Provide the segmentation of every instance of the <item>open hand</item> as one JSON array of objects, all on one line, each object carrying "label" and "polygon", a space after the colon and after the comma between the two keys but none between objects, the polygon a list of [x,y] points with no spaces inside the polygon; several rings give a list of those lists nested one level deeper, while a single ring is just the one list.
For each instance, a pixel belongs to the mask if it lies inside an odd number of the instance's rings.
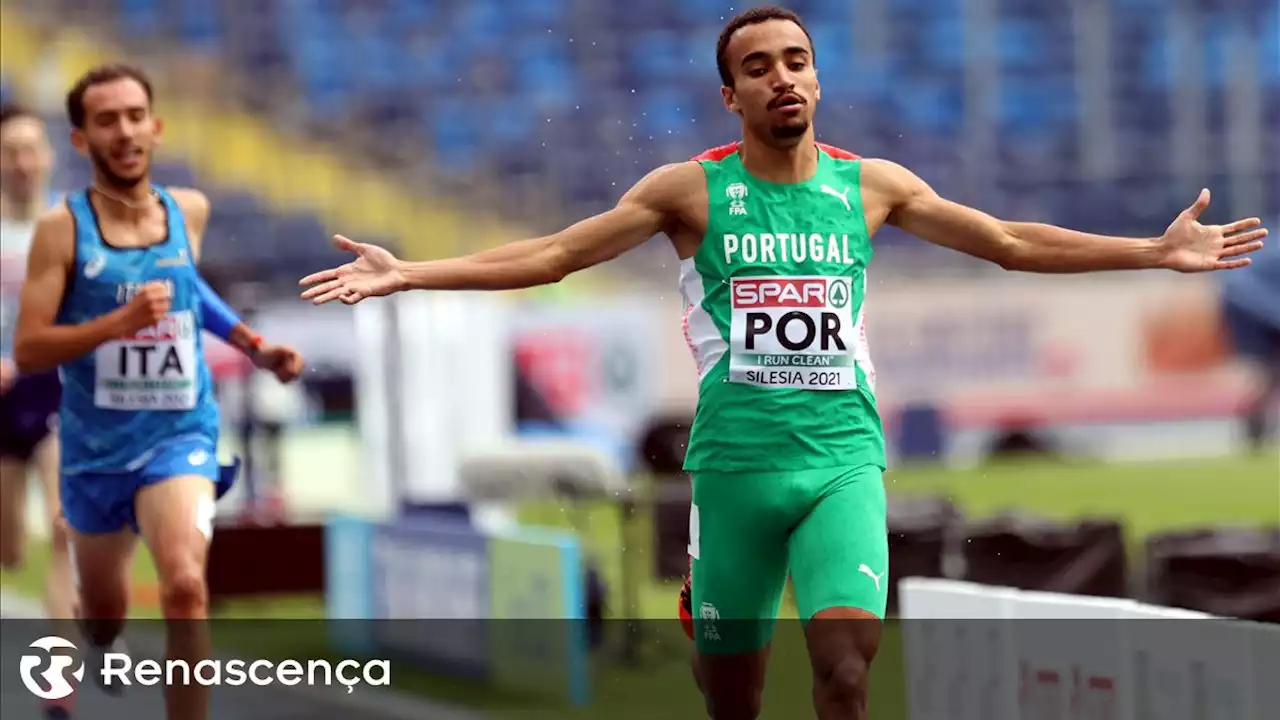
[{"label": "open hand", "polygon": [[304,299],[309,299],[316,305],[320,305],[337,299],[350,306],[366,298],[389,295],[404,287],[404,277],[399,260],[387,250],[370,244],[359,243],[337,234],[333,239],[335,246],[356,256],[355,260],[339,267],[317,272],[300,280],[299,285],[308,288],[300,295]]},{"label": "open hand", "polygon": [[1159,241],[1164,254],[1163,267],[1185,273],[1203,272],[1239,268],[1249,265],[1251,260],[1244,256],[1260,249],[1263,245],[1262,240],[1269,232],[1261,226],[1261,220],[1255,217],[1236,221],[1225,225],[1202,225],[1198,219],[1210,203],[1210,192],[1206,188],[1200,194],[1194,204],[1178,215]]},{"label": "open hand", "polygon": [[273,373],[281,383],[290,383],[300,377],[304,364],[301,354],[296,350],[288,346],[264,344],[251,355],[254,364],[257,368]]}]

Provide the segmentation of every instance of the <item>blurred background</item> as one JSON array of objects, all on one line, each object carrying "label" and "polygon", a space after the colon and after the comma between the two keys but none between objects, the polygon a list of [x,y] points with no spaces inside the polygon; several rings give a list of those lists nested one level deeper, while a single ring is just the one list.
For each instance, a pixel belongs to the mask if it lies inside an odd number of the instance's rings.
[{"label": "blurred background", "polygon": [[[127,59],[154,74],[166,133],[155,181],[204,189],[214,202],[202,271],[270,339],[299,346],[311,366],[302,384],[286,388],[248,370],[232,352],[209,341],[226,420],[223,454],[246,457],[248,479],[223,506],[210,579],[226,613],[361,617],[599,617],[671,619],[687,543],[688,481],[678,470],[696,397],[696,374],[681,334],[676,259],[665,238],[550,288],[505,295],[314,308],[296,299],[296,278],[341,261],[326,243],[333,232],[387,245],[411,260],[449,256],[551,231],[605,208],[648,170],[738,138],[738,121],[721,107],[713,46],[724,21],[749,5],[711,0],[2,0],[0,22],[3,94],[46,113],[59,148],[55,190],[87,185],[90,168],[68,148],[62,99],[75,76],[97,61]],[[1225,615],[1280,620],[1280,394],[1280,266],[1274,249],[1230,276],[1018,276],[886,229],[876,237],[868,318],[891,457],[893,572],[1083,594],[1138,597]],[[1214,192],[1208,223],[1255,215],[1280,228],[1280,2],[1262,0],[793,0],[813,35],[824,89],[816,124],[821,141],[907,165],[946,196],[1010,219],[1050,222],[1106,234],[1156,235],[1206,186]],[[497,447],[521,456],[516,440],[555,442],[572,466],[589,456],[600,470],[511,489],[511,497],[468,501],[466,462]],[[664,626],[591,635],[628,664],[680,669],[684,642]],[[500,573],[497,547],[535,526],[560,528],[543,576]],[[371,525],[373,541],[339,563],[335,512]],[[563,553],[577,554],[584,581],[568,598],[554,594]],[[429,683],[430,691],[464,704],[499,702],[494,694]],[[474,552],[440,540],[442,527],[483,538]],[[649,697],[645,686],[614,680],[604,695]],[[483,592],[459,593],[458,576],[485,576]],[[37,563],[6,585],[39,588]],[[140,568],[141,612],[151,578]]]}]

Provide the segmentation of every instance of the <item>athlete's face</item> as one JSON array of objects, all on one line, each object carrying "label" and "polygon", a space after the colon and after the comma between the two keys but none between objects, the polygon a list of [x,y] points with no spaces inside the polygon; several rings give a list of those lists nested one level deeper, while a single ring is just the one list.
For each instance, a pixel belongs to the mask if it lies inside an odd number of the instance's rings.
[{"label": "athlete's face", "polygon": [[152,152],[160,137],[162,126],[160,120],[152,114],[150,102],[144,87],[136,80],[124,78],[92,86],[84,93],[83,102],[85,113],[84,127],[72,130],[72,141],[79,152],[91,159],[101,180],[121,189],[133,188],[148,177]]},{"label": "athlete's face", "polygon": [[17,117],[6,122],[0,130],[0,189],[5,196],[18,203],[28,203],[44,190],[53,161],[53,153],[46,136],[44,125],[39,119],[31,117]]},{"label": "athlete's face", "polygon": [[768,138],[786,144],[798,143],[810,130],[815,105],[820,97],[820,89],[813,61],[813,49],[804,31],[794,22],[783,20],[770,20],[741,28],[732,35],[725,52],[734,81],[734,87],[723,87],[722,92],[727,108],[742,116],[749,130],[759,138]]}]

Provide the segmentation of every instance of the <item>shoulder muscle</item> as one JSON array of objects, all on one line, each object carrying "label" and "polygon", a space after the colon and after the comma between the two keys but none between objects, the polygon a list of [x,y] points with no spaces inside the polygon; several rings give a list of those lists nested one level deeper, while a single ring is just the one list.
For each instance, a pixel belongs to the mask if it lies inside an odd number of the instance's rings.
[{"label": "shoulder muscle", "polygon": [[169,192],[183,212],[192,250],[198,260],[203,237],[208,221],[211,209],[211,205],[206,195],[201,191],[191,188],[169,188]]},{"label": "shoulder muscle", "polygon": [[891,161],[880,159],[863,159],[862,164],[862,179],[864,191],[886,204],[889,211],[889,220],[893,225],[898,210],[916,200],[924,198],[936,197],[935,191],[925,182],[905,167]]},{"label": "shoulder muscle", "polygon": [[202,224],[207,220],[210,210],[210,203],[206,195],[197,189],[189,188],[169,188],[169,192],[186,216],[189,222],[198,219]]},{"label": "shoulder muscle", "polygon": [[619,205],[638,204],[654,212],[667,216],[679,215],[685,210],[690,200],[705,190],[705,174],[698,162],[688,161],[664,165],[652,171],[633,186],[620,200]]},{"label": "shoulder muscle", "polygon": [[65,203],[60,203],[42,214],[36,224],[31,248],[29,269],[34,268],[38,261],[42,264],[51,262],[68,266],[74,258],[75,229],[75,219]]},{"label": "shoulder muscle", "polygon": [[75,261],[75,220],[64,203],[48,211],[38,220],[27,261],[27,270],[20,303],[19,329],[33,320],[39,323],[51,322],[60,304],[66,288],[66,281]]}]

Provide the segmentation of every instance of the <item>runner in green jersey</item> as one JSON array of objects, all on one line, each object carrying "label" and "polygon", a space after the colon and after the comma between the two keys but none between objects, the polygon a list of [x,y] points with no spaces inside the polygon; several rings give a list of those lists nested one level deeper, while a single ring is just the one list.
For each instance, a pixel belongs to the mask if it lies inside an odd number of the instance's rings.
[{"label": "runner in green jersey", "polygon": [[874,374],[861,330],[872,235],[886,224],[1012,270],[1049,273],[1161,268],[1191,273],[1243,267],[1265,233],[1256,217],[1222,226],[1197,222],[1210,200],[1207,190],[1157,238],[1128,238],[1093,235],[1041,224],[1004,221],[942,199],[920,178],[890,161],[843,159],[817,147],[811,120],[821,93],[810,36],[797,15],[780,7],[744,11],[727,24],[716,47],[724,104],[742,119],[743,141],[718,158],[672,164],[653,171],[625,194],[614,208],[557,233],[454,259],[404,263],[384,249],[337,236],[334,243],[357,256],[351,263],[302,278],[303,297],[319,305],[336,300],[348,304],[405,290],[502,290],[554,283],[571,273],[605,262],[663,232],[670,238],[682,263],[682,286],[688,303],[687,328],[701,378],[698,408],[686,464],[693,473],[695,511],[691,512],[692,602],[698,651],[697,674],[711,717],[721,720],[757,717],[773,618],[788,568],[793,577],[814,672],[814,705],[820,720],[866,718],[867,671],[878,647],[887,581],[882,437],[873,394]]}]

